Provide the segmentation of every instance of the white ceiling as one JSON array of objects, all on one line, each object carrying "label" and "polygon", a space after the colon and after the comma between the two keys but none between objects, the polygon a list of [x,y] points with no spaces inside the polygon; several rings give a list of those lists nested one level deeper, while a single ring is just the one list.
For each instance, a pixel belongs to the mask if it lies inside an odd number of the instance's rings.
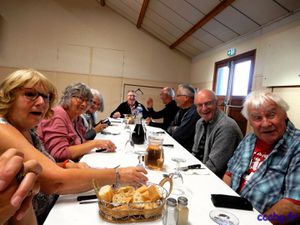
[{"label": "white ceiling", "polygon": [[[189,57],[193,57],[210,49],[230,41],[240,36],[256,31],[262,27],[290,16],[300,10],[300,0],[235,0],[228,6],[179,44],[175,48]],[[218,0],[149,0],[148,6],[141,25],[141,28],[157,38],[167,45],[170,46],[189,30],[195,24],[202,19],[218,5],[223,1]],[[104,7],[108,7],[124,17],[136,25],[139,17],[144,0],[96,0]]]}]

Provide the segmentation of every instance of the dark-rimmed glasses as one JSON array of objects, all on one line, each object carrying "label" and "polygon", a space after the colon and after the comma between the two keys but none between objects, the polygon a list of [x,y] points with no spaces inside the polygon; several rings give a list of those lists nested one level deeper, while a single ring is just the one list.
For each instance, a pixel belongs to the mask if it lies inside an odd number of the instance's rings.
[{"label": "dark-rimmed glasses", "polygon": [[50,94],[46,94],[36,91],[38,90],[27,88],[22,88],[24,91],[23,95],[29,100],[31,101],[35,101],[37,98],[41,96],[46,103],[49,103],[51,101],[52,95]]},{"label": "dark-rimmed glasses", "polygon": [[76,99],[81,105],[84,101],[87,102],[88,105],[91,105],[92,104],[92,100],[90,100],[81,96],[71,96],[75,98],[76,98]]}]

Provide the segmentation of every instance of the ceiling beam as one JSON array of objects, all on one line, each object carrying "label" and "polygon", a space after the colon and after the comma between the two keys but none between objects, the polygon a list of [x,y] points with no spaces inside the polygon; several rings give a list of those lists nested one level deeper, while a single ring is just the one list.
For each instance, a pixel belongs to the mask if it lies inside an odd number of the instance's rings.
[{"label": "ceiling beam", "polygon": [[145,14],[150,0],[144,0],[141,8],[138,20],[137,25],[136,25],[138,29],[141,28],[141,24],[142,25]]},{"label": "ceiling beam", "polygon": [[191,35],[206,24],[207,23],[226,8],[233,2],[236,0],[223,0],[213,9],[199,21],[194,25],[185,33],[171,45],[170,46],[171,49],[175,48],[177,46]]}]

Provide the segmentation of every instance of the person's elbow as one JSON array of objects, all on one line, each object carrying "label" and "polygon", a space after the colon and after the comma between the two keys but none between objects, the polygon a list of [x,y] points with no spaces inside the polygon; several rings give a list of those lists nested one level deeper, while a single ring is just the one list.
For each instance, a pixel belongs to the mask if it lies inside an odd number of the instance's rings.
[{"label": "person's elbow", "polygon": [[231,177],[227,174],[225,173],[223,177],[223,179],[224,183],[225,183],[229,186],[231,187]]}]

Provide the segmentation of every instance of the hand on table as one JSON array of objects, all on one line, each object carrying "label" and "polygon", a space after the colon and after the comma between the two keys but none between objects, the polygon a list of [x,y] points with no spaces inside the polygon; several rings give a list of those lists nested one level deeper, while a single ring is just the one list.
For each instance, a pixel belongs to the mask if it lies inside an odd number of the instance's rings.
[{"label": "hand on table", "polygon": [[115,152],[116,148],[115,144],[112,141],[108,140],[93,140],[96,142],[96,146],[94,147],[101,149],[106,149],[106,152]]},{"label": "hand on table", "polygon": [[150,119],[152,118],[148,117],[145,119],[145,122],[148,126],[150,124],[152,120]]},{"label": "hand on table", "polygon": [[120,112],[115,112],[112,117],[115,118],[120,118],[121,116]]},{"label": "hand on table", "polygon": [[148,179],[147,176],[144,175],[148,173],[144,167],[127,167],[125,168],[120,168],[118,169],[120,176],[120,183],[124,184],[135,185],[135,186],[138,185],[144,184],[146,183]]},{"label": "hand on table", "polygon": [[98,124],[98,125],[94,127],[95,131],[98,133],[102,131],[109,126],[107,125],[109,124],[100,124],[102,123]]}]

